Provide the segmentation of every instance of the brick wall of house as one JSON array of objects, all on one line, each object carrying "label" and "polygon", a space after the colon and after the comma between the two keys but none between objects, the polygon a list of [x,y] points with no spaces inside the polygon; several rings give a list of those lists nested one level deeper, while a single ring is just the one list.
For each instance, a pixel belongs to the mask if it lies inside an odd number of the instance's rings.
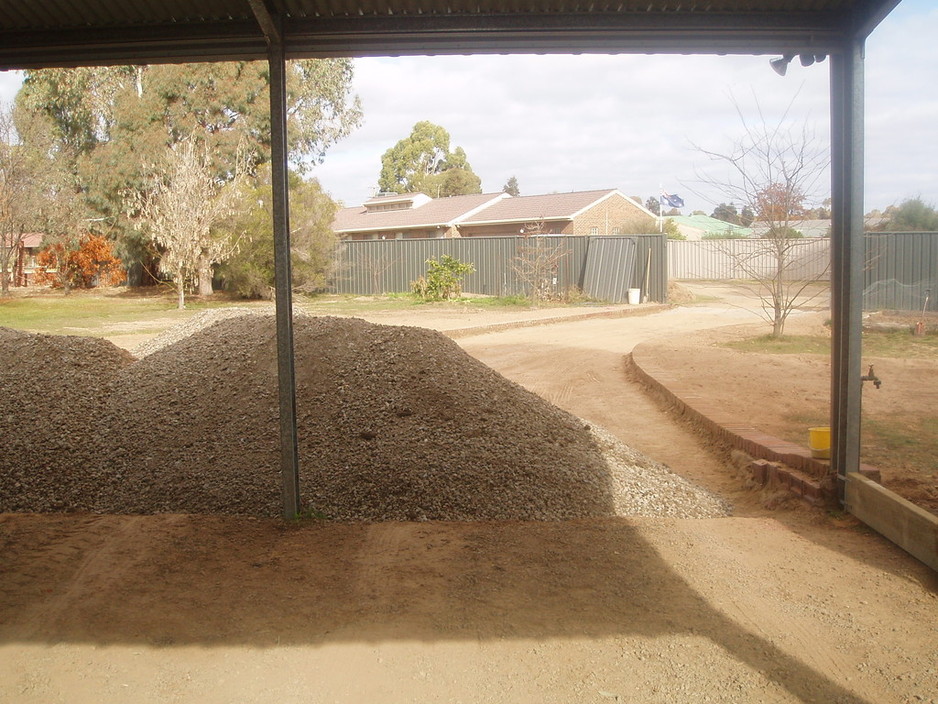
[{"label": "brick wall of house", "polygon": [[343,239],[354,240],[409,239],[454,237],[458,237],[459,235],[455,228],[451,227],[445,230],[434,228],[421,229],[380,231],[367,233],[353,233],[339,236]]},{"label": "brick wall of house", "polygon": [[[632,232],[635,225],[649,219],[648,215],[628,199],[615,194],[590,208],[574,219],[571,233],[566,233],[580,236],[591,235],[608,235]],[[620,232],[616,232],[616,228],[620,228]]]},{"label": "brick wall of house", "polygon": [[[460,232],[463,237],[512,237],[519,236],[520,230],[530,223],[503,223],[494,225],[466,226],[460,226]],[[543,234],[572,234],[572,222],[568,221],[543,222]]]}]

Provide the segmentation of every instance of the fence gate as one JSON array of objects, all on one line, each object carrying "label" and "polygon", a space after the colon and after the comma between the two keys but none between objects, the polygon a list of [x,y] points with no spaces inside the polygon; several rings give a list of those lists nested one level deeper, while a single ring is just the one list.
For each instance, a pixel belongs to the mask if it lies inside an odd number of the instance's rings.
[{"label": "fence gate", "polygon": [[586,258],[583,290],[589,296],[596,299],[612,302],[625,302],[628,298],[628,289],[633,287],[633,283],[636,279],[635,273],[636,255],[636,242],[633,238],[615,237],[590,237]]}]

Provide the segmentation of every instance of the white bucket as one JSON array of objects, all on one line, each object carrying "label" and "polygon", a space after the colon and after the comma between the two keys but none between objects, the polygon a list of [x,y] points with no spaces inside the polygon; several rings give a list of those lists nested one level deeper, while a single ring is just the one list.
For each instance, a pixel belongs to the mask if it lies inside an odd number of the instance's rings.
[{"label": "white bucket", "polygon": [[628,304],[635,305],[640,303],[640,296],[641,290],[638,288],[629,288],[628,291]]}]

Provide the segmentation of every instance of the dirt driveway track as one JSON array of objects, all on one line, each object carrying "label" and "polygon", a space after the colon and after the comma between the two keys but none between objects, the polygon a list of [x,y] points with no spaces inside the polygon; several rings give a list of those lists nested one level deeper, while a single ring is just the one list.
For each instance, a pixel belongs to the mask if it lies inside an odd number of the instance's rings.
[{"label": "dirt driveway track", "polygon": [[663,414],[624,375],[623,356],[638,340],[752,320],[743,311],[701,307],[635,317],[583,321],[461,338],[462,347],[507,375],[733,501],[737,515],[718,519],[609,519],[546,523],[507,522],[342,524],[305,521],[292,525],[248,518],[180,515],[142,516],[0,515],[0,702],[294,702],[637,703],[711,702],[938,703],[938,580],[935,573],[853,522],[795,505],[769,511],[694,434]]}]

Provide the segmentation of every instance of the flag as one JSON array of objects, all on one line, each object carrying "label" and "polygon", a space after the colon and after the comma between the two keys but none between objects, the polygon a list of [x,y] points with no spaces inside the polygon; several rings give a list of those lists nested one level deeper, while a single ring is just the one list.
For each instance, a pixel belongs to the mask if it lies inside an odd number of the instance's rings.
[{"label": "flag", "polygon": [[663,192],[660,198],[660,204],[666,204],[673,208],[682,208],[685,204],[682,198],[675,194],[668,194]]}]

